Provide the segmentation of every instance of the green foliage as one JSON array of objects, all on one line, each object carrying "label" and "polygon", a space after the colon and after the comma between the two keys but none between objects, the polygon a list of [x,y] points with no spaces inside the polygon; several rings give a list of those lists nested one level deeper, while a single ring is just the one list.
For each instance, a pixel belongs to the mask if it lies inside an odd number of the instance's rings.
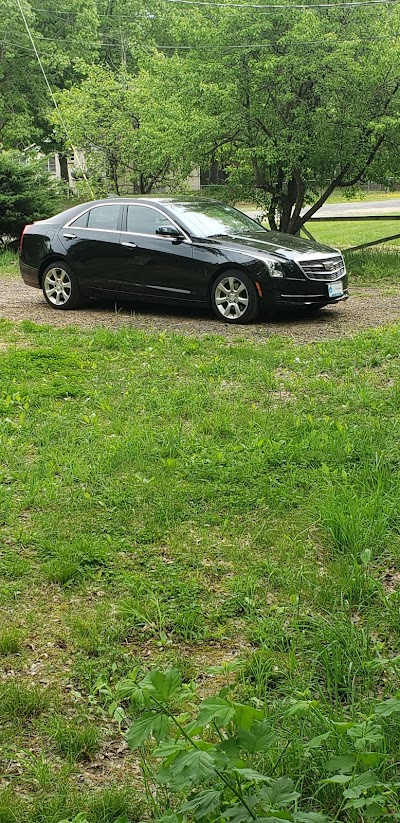
[{"label": "green foliage", "polygon": [[[297,12],[283,8],[272,15],[252,14],[251,10],[213,9],[212,26],[207,21],[208,10],[193,9],[189,21],[183,24],[181,17],[188,11],[175,12],[175,42],[183,46],[189,30],[196,48],[172,60],[180,65],[182,90],[193,106],[214,121],[201,148],[228,169],[231,198],[238,200],[255,199],[268,214],[272,226],[278,223],[282,230],[296,231],[335,188],[354,186],[366,173],[383,179],[389,169],[396,175],[400,159],[388,149],[398,136],[398,85],[394,67],[398,61],[398,44],[389,40],[393,18],[384,11],[367,17],[365,11],[344,11],[333,6],[329,14],[315,7]],[[314,208],[305,210],[300,218],[300,210],[311,203]],[[249,44],[247,49],[231,47]]]},{"label": "green foliage", "polygon": [[[400,174],[397,65],[399,61],[399,45],[393,34],[398,24],[398,6],[344,7],[295,9],[282,7],[269,14],[243,7],[164,4],[152,0],[144,6],[139,0],[117,0],[109,7],[100,0],[69,0],[68,9],[61,10],[51,1],[41,5],[26,3],[23,10],[49,80],[61,107],[56,112],[18,8],[11,0],[3,0],[0,27],[0,143],[7,149],[33,146],[70,152],[72,143],[86,151],[91,190],[99,194],[112,190],[148,192],[157,186],[178,188],[193,166],[219,163],[228,173],[227,198],[255,200],[281,228],[294,232],[307,217],[300,214],[302,207],[324,201],[335,187],[351,191],[367,177],[386,181]],[[82,195],[87,185],[80,179],[77,185]]]},{"label": "green foliage", "polygon": [[[400,694],[370,706],[367,716],[348,713],[325,714],[318,701],[291,701],[278,707],[272,719],[264,702],[257,708],[236,701],[227,686],[216,696],[198,702],[192,688],[182,685],[177,671],[170,669],[165,671],[154,670],[140,680],[136,671],[130,679],[116,685],[116,698],[129,699],[140,713],[127,732],[127,741],[133,751],[141,749],[147,784],[148,799],[154,801],[157,784],[168,788],[170,801],[167,808],[156,810],[156,816],[165,822],[190,820],[211,821],[222,818],[233,821],[286,820],[296,823],[323,823],[345,810],[348,820],[355,820],[358,813],[366,814],[369,819],[396,819],[397,783],[392,777],[395,751],[390,752],[391,727],[390,719],[400,714]],[[285,755],[292,742],[295,718],[303,718],[301,741],[297,748],[297,757],[301,760],[313,753],[317,760],[311,793],[309,786],[303,800],[300,778],[297,783],[285,773],[275,774],[285,768]],[[305,733],[305,722],[319,727],[320,734],[310,740]]]},{"label": "green foliage", "polygon": [[52,215],[60,206],[61,190],[56,183],[44,170],[42,162],[24,162],[22,158],[12,154],[0,153],[0,237],[5,236],[12,240],[19,237],[25,225]]},{"label": "green foliage", "polygon": [[[106,67],[93,66],[80,86],[64,91],[60,99],[60,111],[75,144],[84,149],[88,164],[89,179],[97,188],[98,194],[112,190],[118,193],[129,192],[150,193],[154,187],[177,185],[192,169],[192,148],[189,141],[189,133],[194,134],[195,122],[189,127],[186,121],[183,103],[178,97],[171,78],[168,86],[168,76],[163,75],[163,67],[166,62],[161,56],[154,62],[152,74],[144,68],[135,78],[123,70],[116,72]],[[63,126],[57,126],[61,138]]]}]

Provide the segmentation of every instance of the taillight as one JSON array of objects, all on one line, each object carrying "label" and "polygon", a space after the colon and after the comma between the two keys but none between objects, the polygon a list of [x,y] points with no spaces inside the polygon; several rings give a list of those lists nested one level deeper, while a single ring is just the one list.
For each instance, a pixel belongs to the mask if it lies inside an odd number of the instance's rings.
[{"label": "taillight", "polygon": [[19,251],[21,254],[24,234],[26,230],[31,224],[26,224],[21,234],[19,247]]}]

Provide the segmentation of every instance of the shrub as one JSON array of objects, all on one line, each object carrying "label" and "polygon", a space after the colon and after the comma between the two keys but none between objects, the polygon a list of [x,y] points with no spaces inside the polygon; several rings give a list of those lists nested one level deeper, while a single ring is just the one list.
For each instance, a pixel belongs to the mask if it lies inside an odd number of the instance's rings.
[{"label": "shrub", "polygon": [[42,161],[23,162],[23,158],[13,154],[5,153],[0,153],[0,241],[6,243],[19,237],[26,224],[49,216],[61,208],[62,186],[45,171]]}]

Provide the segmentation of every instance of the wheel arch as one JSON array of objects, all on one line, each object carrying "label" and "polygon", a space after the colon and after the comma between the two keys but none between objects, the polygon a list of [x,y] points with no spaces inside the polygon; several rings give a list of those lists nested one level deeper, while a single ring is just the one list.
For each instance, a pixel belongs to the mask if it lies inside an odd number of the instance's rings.
[{"label": "wheel arch", "polygon": [[[255,285],[258,278],[254,273],[247,270],[245,266],[239,263],[234,263],[227,261],[218,266],[209,281],[208,286],[208,292],[207,292],[209,301],[211,301],[211,294],[212,288],[214,284],[218,277],[226,272],[233,271],[231,272],[238,271],[248,276],[253,282]],[[257,291],[257,296],[258,300],[260,299]]]},{"label": "wheel arch", "polygon": [[38,273],[39,284],[42,289],[43,283],[43,276],[45,271],[48,266],[54,263],[58,262],[63,263],[69,268],[69,262],[59,254],[54,253],[47,256],[46,259],[41,262]]}]

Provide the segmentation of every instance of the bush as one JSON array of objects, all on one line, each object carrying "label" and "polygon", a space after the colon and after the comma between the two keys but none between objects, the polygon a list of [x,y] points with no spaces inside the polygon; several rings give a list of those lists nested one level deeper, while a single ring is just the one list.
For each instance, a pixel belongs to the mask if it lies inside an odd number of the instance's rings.
[{"label": "bush", "polygon": [[[237,823],[290,821],[294,823],[324,823],[340,819],[355,823],[361,819],[398,820],[398,783],[395,776],[399,738],[400,694],[369,701],[366,712],[344,704],[337,713],[309,695],[290,698],[273,707],[262,702],[241,704],[234,699],[228,686],[215,695],[199,701],[194,684],[183,685],[179,672],[175,669],[151,671],[142,679],[136,669],[129,678],[116,685],[116,699],[109,711],[120,722],[130,721],[121,703],[137,716],[125,735],[132,752],[140,751],[146,777],[147,800],[153,807],[158,823],[213,823],[221,819]],[[165,788],[165,807],[154,808],[160,785]]]},{"label": "bush", "polygon": [[8,153],[0,153],[0,242],[6,244],[19,237],[25,225],[54,214],[62,207],[62,184],[52,178],[44,168],[42,161],[23,162],[22,157]]}]

